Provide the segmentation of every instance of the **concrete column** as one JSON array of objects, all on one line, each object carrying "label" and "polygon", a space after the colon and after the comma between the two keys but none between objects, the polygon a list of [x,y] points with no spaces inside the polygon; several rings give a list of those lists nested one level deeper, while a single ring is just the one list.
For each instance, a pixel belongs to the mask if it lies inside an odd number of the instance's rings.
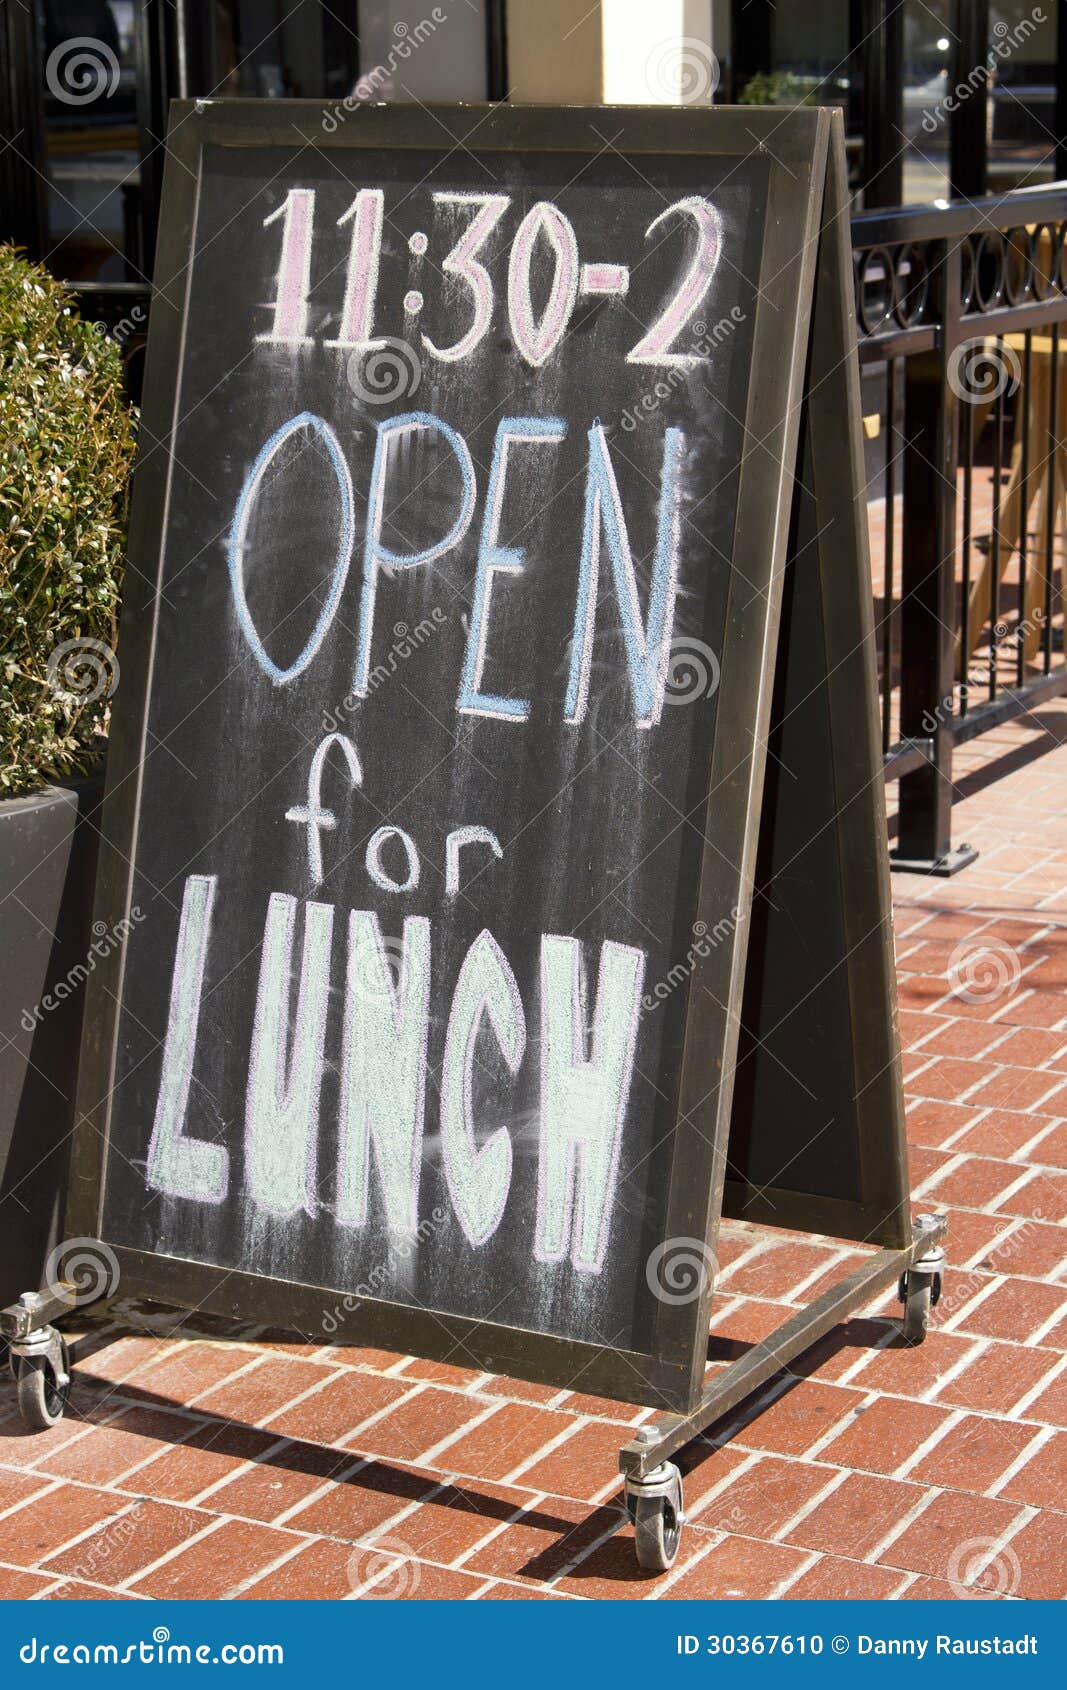
[{"label": "concrete column", "polygon": [[544,103],[710,104],[719,69],[712,50],[712,0],[554,0],[507,0],[508,63],[511,100]]}]

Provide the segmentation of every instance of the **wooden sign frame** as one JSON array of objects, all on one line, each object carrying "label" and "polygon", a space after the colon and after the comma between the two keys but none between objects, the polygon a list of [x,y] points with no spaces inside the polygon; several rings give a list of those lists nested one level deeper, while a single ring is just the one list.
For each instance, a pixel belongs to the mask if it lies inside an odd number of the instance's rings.
[{"label": "wooden sign frame", "polygon": [[[850,1032],[860,1096],[858,1123],[864,1158],[862,1202],[837,1208],[788,1189],[760,1190],[744,1178],[725,1186],[732,1211],[903,1248],[909,1240],[880,777],[875,740],[857,377],[852,360],[851,266],[840,115],[817,109],[443,108],[364,107],[332,136],[321,131],[321,109],[316,104],[242,101],[173,104],[120,648],[122,690],[109,756],[96,918],[110,929],[129,915],[202,148],[306,144],[326,150],[388,147],[444,152],[467,143],[481,151],[590,153],[603,150],[606,138],[627,155],[744,157],[757,152],[769,160],[769,191],[733,542],[734,574],[748,584],[730,593],[708,789],[716,794],[716,846],[706,843],[693,908],[710,929],[726,908],[743,912],[732,939],[697,959],[688,991],[666,1237],[705,1240],[713,1247],[723,1209],[734,1071],[746,970],[746,917],[756,868],[783,580],[804,499],[814,497],[822,625],[833,708],[832,773],[837,815],[820,823],[836,830],[849,939],[846,967],[854,1021]],[[551,1383],[580,1377],[583,1389],[690,1414],[702,1410],[711,1284],[695,1302],[663,1301],[650,1353],[632,1352],[373,1298],[362,1303],[352,1340]],[[275,1325],[311,1329],[345,1286],[312,1286],[113,1245],[102,1230],[119,1008],[123,997],[123,956],[117,950],[97,966],[89,982],[66,1236],[103,1238],[119,1263],[122,1292]],[[796,499],[794,475],[803,414],[808,479]],[[819,287],[813,340],[808,307]]]}]

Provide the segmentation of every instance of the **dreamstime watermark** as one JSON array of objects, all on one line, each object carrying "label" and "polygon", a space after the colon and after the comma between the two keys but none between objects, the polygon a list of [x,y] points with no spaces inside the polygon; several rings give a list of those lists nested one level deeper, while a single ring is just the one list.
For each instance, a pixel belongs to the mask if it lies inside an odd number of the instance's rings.
[{"label": "dreamstime watermark", "polygon": [[448,13],[440,6],[434,6],[428,15],[412,26],[401,19],[393,25],[394,40],[384,61],[360,76],[351,93],[341,102],[322,114],[322,128],[329,134],[335,133],[347,116],[360,106],[392,92],[393,79],[399,67],[420,47],[435,34],[437,28],[447,20]]},{"label": "dreamstime watermark", "polygon": [[141,305],[135,304],[130,311],[129,315],[110,325],[99,319],[92,324],[94,331],[102,338],[108,339],[121,347],[135,333],[144,325],[147,319],[147,313]]},{"label": "dreamstime watermark", "polygon": [[20,1019],[21,1027],[28,1033],[33,1032],[46,1016],[72,997],[95,970],[98,962],[103,960],[126,939],[130,931],[145,918],[140,906],[134,906],[129,918],[124,918],[111,927],[101,920],[94,921],[92,929],[94,937],[84,960],[73,965],[66,975],[43,995],[33,1009],[24,1009]]},{"label": "dreamstime watermark", "polygon": [[961,401],[968,403],[994,402],[1006,394],[1014,394],[1019,387],[1022,372],[1019,358],[1014,349],[1002,343],[990,343],[984,336],[966,341],[955,347],[949,357],[947,373],[950,388]]},{"label": "dreamstime watermark", "polygon": [[369,674],[365,694],[349,693],[335,710],[325,712],[320,720],[323,733],[337,732],[346,717],[357,711],[368,697],[393,676],[398,670],[448,620],[446,612],[439,606],[434,606],[428,617],[424,617],[412,627],[404,621],[398,621],[393,628],[394,640],[384,660],[376,664]]},{"label": "dreamstime watermark", "polygon": [[949,960],[948,977],[954,996],[972,1004],[989,1004],[1006,995],[1012,995],[1018,986],[1022,971],[1018,955],[1010,945],[995,937],[987,939],[979,937],[959,942]]},{"label": "dreamstime watermark", "polygon": [[104,642],[90,637],[80,637],[63,642],[49,653],[45,673],[47,687],[64,703],[87,705],[114,694],[118,685],[120,672],[116,653]]},{"label": "dreamstime watermark", "polygon": [[208,1643],[192,1644],[171,1642],[171,1631],[164,1625],[154,1627],[151,1638],[122,1644],[103,1641],[60,1643],[40,1640],[34,1635],[19,1648],[19,1661],[25,1665],[91,1666],[156,1665],[283,1665],[286,1658],[281,1643]]},{"label": "dreamstime watermark", "polygon": [[939,1319],[942,1323],[965,1308],[971,1300],[988,1287],[991,1273],[1025,1272],[1026,1251],[1033,1243],[1046,1216],[1044,1211],[1039,1208],[1014,1231],[1005,1236],[998,1234],[990,1250],[1002,1248],[1006,1258],[1010,1252],[1012,1261],[1019,1264],[1009,1269],[1006,1259],[1001,1266],[992,1266],[988,1256],[983,1259],[984,1264],[965,1272],[955,1271],[943,1280],[938,1306]]},{"label": "dreamstime watermark", "polygon": [[384,337],[350,353],[346,363],[346,380],[356,400],[373,405],[385,405],[413,395],[421,384],[422,364],[416,349],[400,337]]},{"label": "dreamstime watermark", "polygon": [[687,705],[697,700],[711,698],[718,689],[721,671],[718,656],[704,641],[685,635],[679,635],[672,639],[670,645],[663,703],[668,706]]},{"label": "dreamstime watermark", "polygon": [[698,104],[711,99],[721,80],[721,70],[718,59],[708,44],[698,37],[667,38],[654,48],[646,60],[645,79],[649,94],[654,101],[685,104]]},{"label": "dreamstime watermark", "polygon": [[89,1539],[84,1548],[84,1555],[68,1567],[68,1575],[76,1579],[99,1583],[104,1582],[99,1575],[116,1553],[135,1538],[142,1523],[141,1516],[145,1501],[141,1499],[126,1513],[111,1521],[101,1533]]},{"label": "dreamstime watermark", "polygon": [[78,35],[59,43],[49,54],[45,67],[46,86],[50,94],[61,103],[72,106],[86,106],[101,97],[107,98],[114,94],[119,82],[120,69],[118,60],[111,46],[96,38]]},{"label": "dreamstime watermark", "polygon": [[[621,414],[620,423],[625,432],[633,432],[645,418],[658,412],[662,403],[687,384],[692,374],[692,366],[672,365],[664,375],[657,379],[654,385]],[[740,324],[747,320],[745,311],[738,305],[733,305],[729,312],[709,327],[705,322],[698,320],[692,324],[693,341],[686,348],[687,355],[694,358],[706,358],[729,338]]]},{"label": "dreamstime watermark", "polygon": [[110,1246],[101,1240],[87,1237],[78,1237],[63,1241],[50,1252],[45,1265],[44,1283],[50,1294],[71,1307],[113,1297],[119,1286],[120,1272],[118,1260]]},{"label": "dreamstime watermark", "polygon": [[380,1537],[372,1544],[355,1548],[347,1563],[347,1575],[350,1588],[356,1596],[366,1593],[378,1599],[411,1599],[417,1594],[421,1580],[421,1563],[413,1557],[411,1547],[399,1539]]},{"label": "dreamstime watermark", "polygon": [[409,1261],[416,1249],[435,1236],[447,1218],[446,1210],[439,1205],[409,1233],[395,1236],[391,1239],[386,1259],[376,1264],[367,1277],[322,1317],[321,1326],[328,1336],[333,1337],[345,1323],[345,1316],[357,1312],[364,1300],[378,1296],[394,1276],[398,1264]]},{"label": "dreamstime watermark", "polygon": [[[988,685],[990,670],[988,657],[982,663],[972,663],[965,682],[957,682],[953,691],[943,696],[933,708],[925,710],[921,719],[922,732],[929,737],[958,714],[964,686],[977,689]],[[1037,607],[1031,615],[1013,624],[998,620],[992,627],[993,642],[999,656],[1002,648],[1010,655],[1033,633],[1041,634],[1047,620],[1043,608]]]},{"label": "dreamstime watermark", "polygon": [[405,948],[403,939],[384,936],[376,947],[360,947],[350,962],[348,976],[349,987],[357,999],[366,1002],[385,1002],[398,997],[403,979]]},{"label": "dreamstime watermark", "polygon": [[677,988],[690,979],[698,960],[705,958],[734,933],[742,918],[741,910],[735,905],[728,916],[722,918],[710,929],[705,921],[697,919],[692,928],[692,940],[683,959],[673,964],[665,977],[659,981],[642,997],[641,1014],[648,1013],[667,1000]]},{"label": "dreamstime watermark", "polygon": [[998,1539],[991,1537],[980,1537],[960,1543],[953,1551],[948,1564],[947,1577],[956,1598],[992,1599],[1015,1595],[1021,1586],[1022,1570],[1018,1555],[1008,1546],[998,1547]]},{"label": "dreamstime watermark", "polygon": [[973,67],[966,79],[947,92],[942,99],[923,113],[922,128],[929,135],[934,134],[947,117],[957,112],[975,94],[984,88],[1000,62],[1008,59],[1017,48],[1025,43],[1047,19],[1041,6],[1037,6],[1013,27],[1001,19],[993,24],[993,42],[985,58]]},{"label": "dreamstime watermark", "polygon": [[673,1306],[689,1304],[703,1296],[714,1283],[718,1270],[717,1259],[707,1243],[694,1237],[681,1237],[666,1239],[653,1249],[646,1262],[646,1283],[658,1301]]}]

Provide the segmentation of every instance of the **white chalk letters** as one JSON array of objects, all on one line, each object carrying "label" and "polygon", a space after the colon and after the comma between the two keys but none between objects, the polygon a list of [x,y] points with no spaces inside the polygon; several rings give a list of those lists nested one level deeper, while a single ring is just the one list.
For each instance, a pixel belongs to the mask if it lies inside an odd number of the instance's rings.
[{"label": "white chalk letters", "polygon": [[295,1022],[292,1013],[290,982],[297,899],[276,893],[270,897],[263,940],[258,992],[251,1040],[246,1108],[245,1153],[247,1185],[258,1205],[274,1214],[313,1213],[316,1206],[316,1157],[333,917],[333,906],[321,903],[305,904],[303,951]]},{"label": "white chalk letters", "polygon": [[[229,549],[230,580],[238,627],[262,670],[276,686],[288,685],[306,670],[320,650],[336,617],[348,575],[354,539],[354,496],[351,476],[333,429],[319,417],[304,412],[274,432],[256,458],[240,494]],[[675,426],[665,430],[659,488],[657,535],[646,608],[642,611],[635,564],[616,468],[603,426],[597,421],[587,432],[583,531],[575,546],[575,612],[563,721],[578,726],[587,715],[601,556],[606,551],[623,639],[636,727],[647,728],[660,720],[673,630],[679,563],[681,495],[687,441]],[[360,700],[372,693],[374,628],[381,575],[430,565],[462,546],[476,514],[477,482],[471,451],[463,435],[428,411],[398,415],[378,425],[369,476],[352,693]],[[299,433],[324,447],[337,485],[338,539],[330,582],[318,619],[301,653],[284,669],[271,657],[250,612],[246,590],[250,526],[262,484],[285,441]],[[525,573],[534,545],[502,545],[500,531],[508,474],[521,493],[523,462],[513,468],[512,457],[562,445],[568,429],[561,417],[514,416],[499,420],[488,474],[465,656],[456,696],[458,713],[519,725],[530,718],[531,699],[484,691],[482,682],[498,579]],[[387,509],[412,495],[411,454],[402,447],[419,435],[430,436],[446,452],[433,471],[435,503],[456,514],[438,539],[409,551],[397,551],[383,541]],[[550,509],[517,524],[551,555],[561,544]],[[321,859],[310,793],[307,810],[288,817],[309,823],[308,847],[313,877]],[[522,645],[513,638],[499,656],[514,672],[522,662]],[[431,472],[419,467],[413,485],[420,486]],[[320,811],[316,826],[330,828],[329,813]]]},{"label": "white chalk letters", "polygon": [[[399,1236],[416,1230],[425,1143],[432,968],[432,923],[422,916],[405,919],[400,942],[385,938],[377,916],[369,910],[348,911],[344,993],[332,990],[335,908],[275,893],[268,898],[249,1051],[245,1114],[244,1191],[254,1209],[279,1218],[331,1210],[340,1228],[361,1228],[374,1219]],[[595,1006],[589,1015],[582,944],[573,938],[544,933],[540,941],[539,1150],[536,1215],[530,1217],[531,1253],[541,1263],[569,1262],[583,1273],[599,1274],[607,1252],[622,1135],[630,1093],[645,965],[644,952],[608,941],[601,946]],[[455,982],[440,1061],[439,1150],[453,1209],[471,1246],[479,1249],[495,1235],[507,1210],[513,1182],[512,1086],[475,1086],[475,1074],[490,1072],[493,1047],[514,1082],[527,1056],[527,1021],[517,976],[492,934],[484,929],[469,947]],[[231,1194],[233,1176],[226,1148],[195,1136],[189,1122],[206,1114],[193,1089],[213,914],[218,898],[217,877],[191,876],[185,883],[156,1118],[147,1161],[147,1185],[171,1198],[218,1204]],[[327,1048],[341,1049],[336,1168],[319,1165],[320,1113]]]}]

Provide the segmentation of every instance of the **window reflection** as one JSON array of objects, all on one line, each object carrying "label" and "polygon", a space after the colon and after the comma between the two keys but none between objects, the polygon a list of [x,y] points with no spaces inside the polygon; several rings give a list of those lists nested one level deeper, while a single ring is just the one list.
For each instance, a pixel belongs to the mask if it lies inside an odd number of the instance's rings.
[{"label": "window reflection", "polygon": [[1055,88],[1057,35],[1054,5],[1035,6],[1028,0],[1001,0],[991,8],[992,84],[988,190],[999,192],[1053,179],[1055,158]]},{"label": "window reflection", "polygon": [[904,17],[904,142],[903,197],[907,204],[949,197],[950,129],[951,114],[947,102],[956,41],[951,25],[951,0],[907,0]]}]

